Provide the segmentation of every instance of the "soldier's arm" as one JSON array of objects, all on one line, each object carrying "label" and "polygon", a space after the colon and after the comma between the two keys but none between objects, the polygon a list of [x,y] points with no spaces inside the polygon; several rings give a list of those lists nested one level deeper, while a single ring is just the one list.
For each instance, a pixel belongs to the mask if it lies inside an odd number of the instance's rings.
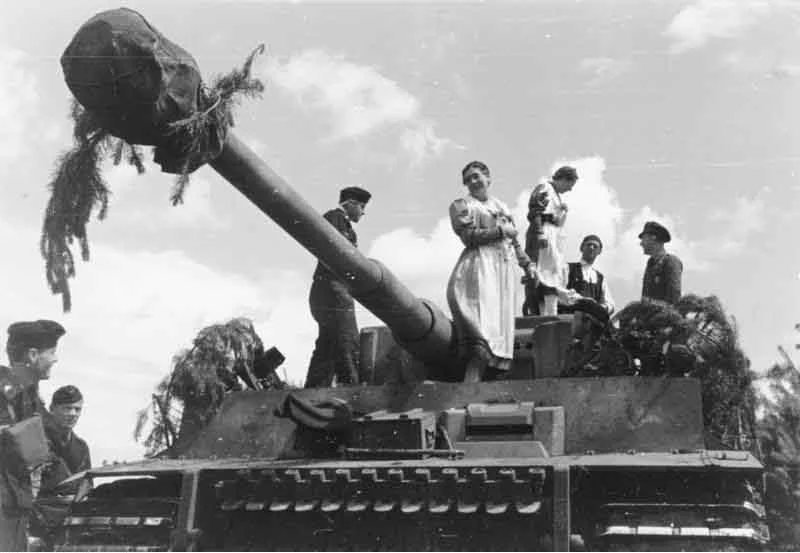
[{"label": "soldier's arm", "polygon": [[541,215],[546,208],[549,202],[549,199],[544,184],[539,184],[534,189],[529,197],[527,218],[532,225],[537,224],[540,228],[541,224]]},{"label": "soldier's arm", "polygon": [[665,285],[665,300],[672,304],[677,303],[681,296],[682,263],[677,257],[669,256],[664,260],[663,269],[663,274]]},{"label": "soldier's arm", "polygon": [[91,460],[90,451],[85,441],[82,441],[82,447],[84,451],[78,472],[91,468]]}]

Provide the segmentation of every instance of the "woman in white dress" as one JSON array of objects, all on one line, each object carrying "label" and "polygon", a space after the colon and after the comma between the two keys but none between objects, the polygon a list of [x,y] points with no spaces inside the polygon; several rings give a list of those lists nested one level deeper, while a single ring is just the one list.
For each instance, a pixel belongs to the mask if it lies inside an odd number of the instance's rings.
[{"label": "woman in white dress", "polygon": [[571,190],[579,179],[576,170],[568,165],[558,169],[549,180],[536,186],[530,197],[528,219],[530,223],[526,238],[526,252],[535,265],[539,281],[538,285],[526,287],[526,303],[524,309],[525,313],[546,316],[556,316],[558,302],[568,303],[576,298],[566,290],[567,265],[564,255],[564,237],[563,229],[567,216],[567,206],[561,195]]},{"label": "woman in white dress", "polygon": [[517,241],[517,231],[509,209],[504,203],[488,195],[491,179],[488,167],[483,162],[473,161],[462,170],[462,178],[469,194],[452,202],[449,210],[452,227],[463,243],[465,247],[450,277],[447,290],[447,298],[455,323],[460,353],[466,360],[465,382],[476,382],[482,379],[494,379],[509,369],[513,355],[515,315],[515,285],[519,278],[517,264],[527,271],[532,265]]}]

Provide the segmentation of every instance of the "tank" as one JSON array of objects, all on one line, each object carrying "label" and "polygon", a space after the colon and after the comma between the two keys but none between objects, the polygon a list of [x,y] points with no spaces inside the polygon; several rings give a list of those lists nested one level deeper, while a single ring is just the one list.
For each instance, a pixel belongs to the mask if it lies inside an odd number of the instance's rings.
[{"label": "tank", "polygon": [[[361,387],[277,391],[251,390],[229,393],[209,425],[186,424],[173,448],[157,458],[92,468],[66,482],[80,487],[56,535],[55,546],[60,551],[257,550],[721,550],[758,550],[770,540],[763,505],[763,466],[749,450],[708,450],[704,436],[701,382],[692,378],[622,376],[599,378],[565,377],[565,351],[571,340],[571,317],[517,319],[515,360],[508,380],[461,384],[464,368],[455,353],[453,323],[431,302],[417,298],[378,261],[367,259],[231,132],[220,155],[209,164],[300,244],[347,283],[356,299],[387,325],[361,331],[361,360],[370,380]],[[321,427],[287,415],[287,405],[314,414],[346,412],[346,425]]]},{"label": "tank", "polygon": [[[649,377],[563,378],[564,347],[570,340],[570,317],[517,319],[517,353],[509,381],[458,384],[462,368],[453,352],[452,324],[434,304],[414,297],[383,265],[362,255],[233,134],[213,167],[299,242],[350,284],[354,297],[388,325],[362,330],[362,360],[371,375],[369,386],[285,391],[246,391],[230,393],[213,420],[204,428],[184,428],[176,446],[160,458],[95,468],[75,479],[94,480],[94,487],[76,497],[58,533],[59,550],[545,550],[592,549],[737,550],[757,549],[769,541],[762,498],[763,466],[753,454],[745,451],[705,449],[700,381],[689,378]],[[301,405],[325,405],[335,398],[347,404],[354,417],[346,431],[316,429],[279,415],[289,395]]]}]

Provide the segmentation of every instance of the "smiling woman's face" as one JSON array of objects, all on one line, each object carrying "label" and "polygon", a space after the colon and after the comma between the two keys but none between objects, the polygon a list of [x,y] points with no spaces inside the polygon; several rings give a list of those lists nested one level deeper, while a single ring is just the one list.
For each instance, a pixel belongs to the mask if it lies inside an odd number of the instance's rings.
[{"label": "smiling woman's face", "polygon": [[470,195],[479,200],[486,200],[488,196],[488,191],[491,181],[490,177],[476,167],[470,167],[463,175],[463,183],[468,188]]}]

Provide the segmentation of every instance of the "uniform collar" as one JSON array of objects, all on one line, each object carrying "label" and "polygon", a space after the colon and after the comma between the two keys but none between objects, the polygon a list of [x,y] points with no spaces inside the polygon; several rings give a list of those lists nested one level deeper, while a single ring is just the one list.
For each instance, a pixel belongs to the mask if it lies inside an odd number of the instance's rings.
[{"label": "uniform collar", "polygon": [[73,435],[73,429],[64,428],[54,423],[51,425],[55,435],[62,445],[65,445],[69,443]]},{"label": "uniform collar", "polygon": [[351,221],[351,220],[345,209],[340,205],[338,205],[336,209],[340,211],[344,214],[345,218],[349,224]]}]

